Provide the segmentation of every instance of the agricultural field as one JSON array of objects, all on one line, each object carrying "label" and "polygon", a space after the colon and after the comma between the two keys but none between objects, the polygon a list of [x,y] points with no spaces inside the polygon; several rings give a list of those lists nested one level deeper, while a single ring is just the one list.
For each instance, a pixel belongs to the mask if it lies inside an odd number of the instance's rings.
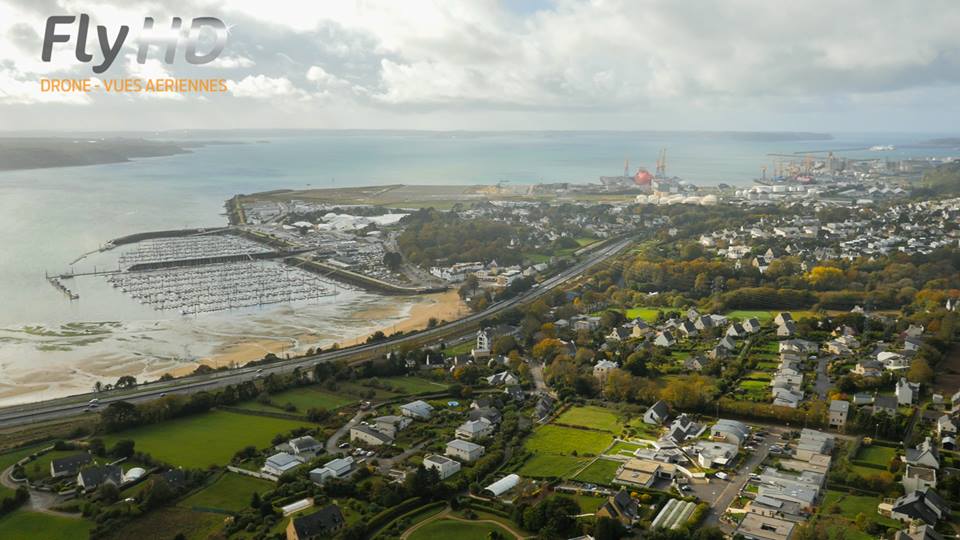
[{"label": "agricultural field", "polygon": [[604,459],[597,459],[582,471],[574,478],[579,481],[596,484],[605,485],[611,485],[613,479],[622,462]]},{"label": "agricultural field", "polygon": [[498,533],[504,538],[516,538],[513,534],[496,524],[487,522],[466,522],[447,519],[440,519],[429,523],[418,528],[409,535],[408,540],[446,540],[452,538],[459,540],[488,540],[493,533]]},{"label": "agricultural field", "polygon": [[[381,378],[379,381],[389,386],[394,391],[400,394],[417,394],[443,392],[448,388],[448,385],[436,382],[423,378],[411,376],[399,376],[397,377]],[[472,347],[474,343],[468,342]]]},{"label": "agricultural field", "polygon": [[532,452],[559,455],[568,455],[574,452],[581,454],[598,454],[608,447],[612,439],[611,435],[600,432],[552,425],[545,425],[535,430],[531,436],[525,441],[524,447]]},{"label": "agricultural field", "polygon": [[590,458],[560,455],[546,454],[537,454],[528,459],[517,472],[520,476],[535,478],[565,478],[574,474],[582,467],[589,462]]},{"label": "agricultural field", "polygon": [[623,428],[623,424],[617,414],[612,410],[600,407],[592,406],[587,406],[583,407],[572,407],[560,415],[554,422],[561,424],[611,432],[614,434],[619,434]]},{"label": "agricultural field", "polygon": [[638,449],[647,447],[647,445],[640,444],[623,441],[618,441],[610,448],[605,451],[605,454],[610,455],[632,454]]},{"label": "agricultural field", "polygon": [[87,538],[92,527],[91,522],[78,518],[69,518],[21,510],[17,510],[0,518],[0,529],[4,540],[33,540],[41,538],[45,540],[72,540],[78,538]]},{"label": "agricultural field", "polygon": [[165,507],[150,512],[124,525],[105,538],[112,540],[124,540],[132,538],[172,538],[181,533],[189,540],[202,540],[208,538],[222,527],[228,516],[216,513],[196,512],[178,507]]},{"label": "agricultural field", "polygon": [[746,320],[752,318],[756,318],[761,324],[765,324],[772,320],[776,313],[762,310],[732,310],[724,315],[730,319],[735,319]]},{"label": "agricultural field", "polygon": [[770,389],[769,382],[765,381],[748,380],[744,380],[739,383],[738,388],[745,391],[745,397],[753,400],[760,401],[766,400],[770,395]]},{"label": "agricultural field", "polygon": [[187,509],[191,509],[196,507],[211,508],[230,511],[238,511],[249,506],[253,493],[263,494],[275,488],[273,483],[253,477],[228,472],[224,474],[211,485],[193,494],[179,502],[177,506]]},{"label": "agricultural field", "polygon": [[660,312],[659,308],[634,307],[625,310],[624,314],[627,319],[630,320],[640,319],[648,323],[652,323],[657,321]]},{"label": "agricultural field", "polygon": [[320,386],[308,386],[285,391],[272,395],[270,405],[252,401],[242,404],[241,408],[276,412],[281,411],[286,404],[291,404],[295,407],[297,412],[303,413],[312,408],[317,408],[329,410],[334,410],[358,401],[356,397],[350,397],[323,390]]},{"label": "agricultural field", "polygon": [[288,432],[299,427],[309,427],[308,423],[221,411],[214,411],[201,414],[140,427],[104,436],[104,442],[108,447],[121,439],[133,439],[136,444],[136,450],[150,454],[155,458],[173,465],[191,468],[205,468],[210,465],[225,465],[237,451],[250,445],[260,448],[267,446],[275,435]]}]

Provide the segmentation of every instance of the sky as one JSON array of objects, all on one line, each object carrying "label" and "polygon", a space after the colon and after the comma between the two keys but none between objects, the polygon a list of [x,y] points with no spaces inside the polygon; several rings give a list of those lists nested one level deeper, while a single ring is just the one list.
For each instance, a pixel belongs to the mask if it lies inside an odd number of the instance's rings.
[{"label": "sky", "polygon": [[[0,130],[132,130],[270,128],[483,130],[676,130],[955,132],[960,105],[960,1],[869,0],[781,2],[765,0],[707,0],[683,3],[674,0],[514,1],[346,0],[309,2],[282,0],[0,0]],[[185,62],[182,42],[173,64],[163,64],[161,51],[153,50],[144,65],[137,62],[137,38],[148,15],[161,27],[178,15],[187,27],[194,17],[216,16],[230,28],[226,46],[215,62],[197,66]],[[72,34],[70,43],[55,45],[50,63],[40,60],[45,22],[50,15],[90,15],[92,25],[103,25],[112,40],[124,24],[131,33],[113,67],[98,76],[89,64],[74,58],[77,24],[57,28]],[[182,77],[226,79],[229,91],[223,94],[41,94],[40,78],[92,78],[101,79]],[[99,50],[96,28],[90,28],[87,51]],[[201,50],[210,37],[201,34]]]}]

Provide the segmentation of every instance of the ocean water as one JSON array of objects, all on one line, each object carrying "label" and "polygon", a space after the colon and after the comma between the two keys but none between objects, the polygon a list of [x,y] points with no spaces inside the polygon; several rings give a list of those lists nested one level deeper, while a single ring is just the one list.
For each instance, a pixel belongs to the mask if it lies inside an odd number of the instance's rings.
[{"label": "ocean water", "polygon": [[[63,324],[107,321],[124,329],[113,336],[127,340],[129,328],[165,327],[171,342],[162,353],[126,345],[122,354],[131,357],[196,358],[212,347],[217,327],[232,327],[233,336],[277,337],[277,329],[266,327],[272,319],[281,318],[313,327],[379,302],[375,294],[346,290],[335,298],[292,310],[286,306],[181,320],[131,301],[96,278],[85,278],[72,285],[82,297],[73,303],[47,283],[43,274],[67,271],[70,262],[117,236],[149,230],[224,225],[223,202],[235,194],[285,188],[336,187],[381,184],[471,184],[559,182],[596,182],[599,176],[621,174],[627,158],[633,171],[640,165],[652,170],[660,148],[666,148],[668,173],[702,185],[747,185],[760,175],[760,168],[773,162],[769,154],[894,144],[898,149],[886,152],[849,151],[838,155],[903,157],[958,154],[956,150],[908,148],[912,144],[944,134],[843,134],[828,140],[760,140],[720,134],[672,133],[459,133],[314,132],[290,135],[250,134],[233,137],[218,133],[156,138],[229,141],[242,144],[219,144],[200,147],[187,154],[106,165],[0,172],[0,387],[36,367],[72,369],[87,359],[116,349],[117,341],[71,344],[43,342],[38,335],[63,340]],[[112,265],[111,254],[97,254],[78,262],[73,268],[80,271]],[[350,321],[328,337],[350,333]],[[184,330],[203,326],[199,337]]]}]

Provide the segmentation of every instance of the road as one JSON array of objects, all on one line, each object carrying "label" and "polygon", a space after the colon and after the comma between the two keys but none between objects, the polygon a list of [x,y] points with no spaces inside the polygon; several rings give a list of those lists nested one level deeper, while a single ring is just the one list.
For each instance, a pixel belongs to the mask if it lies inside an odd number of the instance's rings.
[{"label": "road", "polygon": [[762,443],[758,444],[733,475],[727,480],[712,478],[707,484],[692,484],[695,494],[702,500],[710,504],[711,509],[704,522],[704,526],[715,526],[720,525],[719,519],[733,501],[737,498],[749,479],[750,473],[767,458],[771,444],[781,444],[780,435],[786,428],[775,430],[767,428],[768,434]]},{"label": "road", "polygon": [[835,357],[831,356],[822,356],[818,358],[817,375],[815,385],[815,390],[821,400],[826,399],[827,394],[831,387],[831,381],[827,371],[828,363]]},{"label": "road", "polygon": [[350,429],[360,423],[364,418],[373,413],[368,410],[360,410],[349,421],[338,429],[326,442],[325,446],[327,455],[336,455],[340,450],[338,447],[339,442],[343,437],[348,435]]},{"label": "road", "polygon": [[312,369],[317,363],[352,359],[358,355],[363,360],[377,357],[405,343],[426,343],[453,336],[458,336],[474,330],[480,322],[515,306],[535,300],[617,254],[631,243],[631,239],[620,239],[597,249],[584,260],[545,280],[536,287],[516,297],[495,304],[483,311],[469,315],[461,319],[410,335],[289,360],[266,365],[239,368],[203,375],[146,384],[131,390],[97,394],[91,393],[35,403],[7,407],[0,410],[0,427],[8,427],[74,416],[83,414],[90,399],[97,398],[101,407],[116,401],[140,402],[153,400],[168,394],[186,394],[215,389],[265,376],[272,373],[287,373],[297,368]]}]

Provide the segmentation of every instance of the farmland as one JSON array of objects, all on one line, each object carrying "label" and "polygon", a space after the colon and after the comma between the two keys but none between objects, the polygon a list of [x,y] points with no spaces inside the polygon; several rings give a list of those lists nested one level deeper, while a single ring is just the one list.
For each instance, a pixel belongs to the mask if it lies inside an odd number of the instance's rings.
[{"label": "farmland", "polygon": [[241,510],[249,504],[253,493],[263,494],[267,491],[274,489],[274,485],[268,481],[233,473],[225,473],[211,485],[179,502],[178,506],[187,509],[198,507],[235,511]]},{"label": "farmland", "polygon": [[606,431],[616,434],[620,433],[623,427],[622,423],[614,411],[596,406],[587,406],[585,407],[574,407],[566,411],[556,419],[556,423],[566,425]]},{"label": "farmland", "polygon": [[137,450],[151,454],[154,458],[179,466],[194,468],[204,468],[212,464],[222,465],[227,463],[236,451],[250,445],[261,447],[268,445],[276,434],[288,432],[299,427],[305,427],[307,423],[220,411],[216,411],[156,424],[144,426],[110,435],[103,439],[107,447],[121,439],[134,439]]},{"label": "farmland", "polygon": [[66,518],[22,510],[18,510],[0,518],[0,529],[5,540],[32,540],[40,538],[47,540],[70,540],[87,537],[92,526],[88,521],[77,518]]},{"label": "farmland", "polygon": [[571,456],[567,456],[547,454],[536,454],[527,460],[517,472],[522,476],[536,478],[564,478],[572,475],[589,461],[589,458],[582,458]]},{"label": "farmland", "polygon": [[597,454],[606,449],[611,440],[611,435],[600,432],[551,425],[547,425],[536,429],[524,445],[526,449],[536,453],[556,454],[563,455],[575,452],[582,454]]},{"label": "farmland", "polygon": [[604,459],[597,459],[582,471],[575,477],[576,480],[589,483],[605,485],[610,485],[615,474],[622,462]]},{"label": "farmland", "polygon": [[271,405],[258,402],[249,402],[242,405],[242,408],[258,410],[275,411],[290,403],[301,413],[311,408],[333,410],[358,401],[357,398],[342,395],[322,390],[319,386],[309,386],[281,392],[271,396]]}]

